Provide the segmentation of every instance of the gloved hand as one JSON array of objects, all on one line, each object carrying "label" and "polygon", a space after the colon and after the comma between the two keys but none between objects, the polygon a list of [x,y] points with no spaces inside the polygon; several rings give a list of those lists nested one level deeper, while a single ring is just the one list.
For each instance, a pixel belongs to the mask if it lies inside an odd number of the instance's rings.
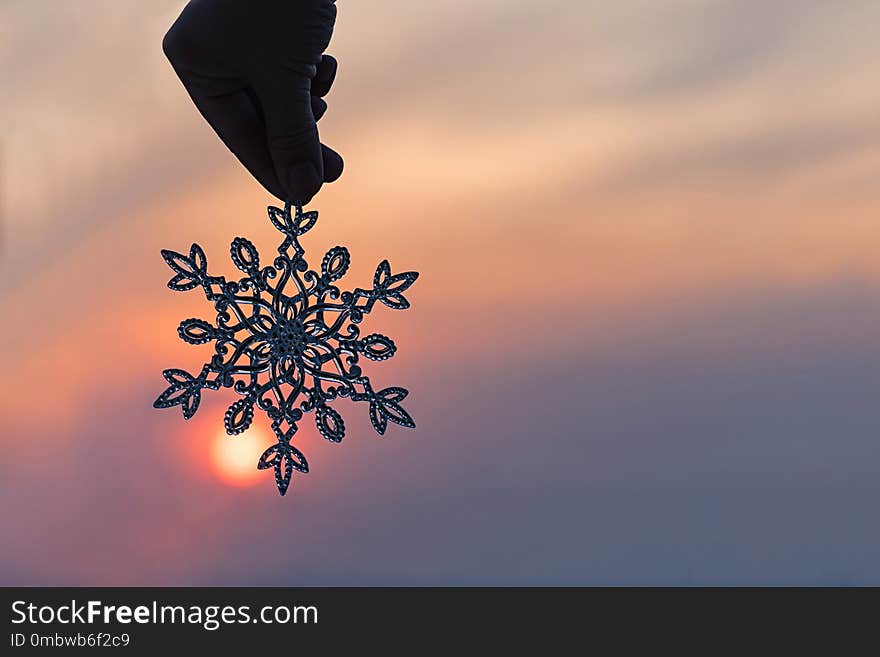
[{"label": "gloved hand", "polygon": [[164,37],[163,49],[199,111],[245,167],[271,194],[285,201],[305,204],[317,193],[323,183],[335,181],[342,173],[343,163],[338,153],[320,143],[316,123],[328,108],[322,98],[329,92],[338,67],[335,58],[323,54],[330,41],[336,17],[335,0],[191,0]]}]

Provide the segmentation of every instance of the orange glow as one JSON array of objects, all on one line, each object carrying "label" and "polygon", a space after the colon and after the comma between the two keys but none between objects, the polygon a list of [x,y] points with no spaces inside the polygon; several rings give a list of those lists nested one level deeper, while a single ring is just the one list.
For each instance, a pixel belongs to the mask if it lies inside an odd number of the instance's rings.
[{"label": "orange glow", "polygon": [[214,472],[225,483],[240,487],[250,487],[262,480],[265,473],[258,471],[256,465],[261,454],[272,441],[264,432],[257,428],[252,428],[242,434],[235,436],[229,436],[222,430],[215,435],[210,446],[210,457]]}]

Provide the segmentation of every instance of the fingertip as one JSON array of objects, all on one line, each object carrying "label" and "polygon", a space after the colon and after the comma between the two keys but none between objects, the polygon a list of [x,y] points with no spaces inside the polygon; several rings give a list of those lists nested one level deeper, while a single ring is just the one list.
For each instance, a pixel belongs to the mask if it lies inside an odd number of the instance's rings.
[{"label": "fingertip", "polygon": [[342,174],[344,167],[344,163],[342,157],[334,150],[322,144],[321,147],[324,172],[324,182],[330,183],[336,181]]},{"label": "fingertip", "polygon": [[311,83],[311,92],[313,96],[322,97],[328,93],[335,79],[338,68],[338,62],[332,55],[323,55],[319,64],[317,65],[316,74]]},{"label": "fingertip", "polygon": [[314,164],[308,161],[296,162],[288,168],[287,185],[289,196],[288,201],[302,205],[306,204],[319,190],[323,182]]},{"label": "fingertip", "polygon": [[322,98],[315,96],[311,96],[311,105],[312,111],[315,121],[319,121],[325,113],[327,109],[327,104]]}]

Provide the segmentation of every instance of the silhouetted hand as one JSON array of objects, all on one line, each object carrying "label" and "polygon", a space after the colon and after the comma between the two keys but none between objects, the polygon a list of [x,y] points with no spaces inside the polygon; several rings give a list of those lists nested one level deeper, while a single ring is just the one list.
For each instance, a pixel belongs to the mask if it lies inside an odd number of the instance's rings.
[{"label": "silhouetted hand", "polygon": [[337,60],[323,53],[330,41],[336,17],[335,0],[191,0],[164,37],[162,48],[200,112],[245,167],[272,194],[285,201],[307,203],[325,182],[332,182],[342,174],[343,158],[320,142],[316,124],[328,106],[321,98],[328,93],[337,71]]}]

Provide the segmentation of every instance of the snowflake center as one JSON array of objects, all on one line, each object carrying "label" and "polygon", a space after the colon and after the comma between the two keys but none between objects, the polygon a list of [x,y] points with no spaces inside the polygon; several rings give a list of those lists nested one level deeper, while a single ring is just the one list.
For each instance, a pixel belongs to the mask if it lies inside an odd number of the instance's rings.
[{"label": "snowflake center", "polygon": [[269,340],[273,356],[277,358],[292,355],[300,355],[306,342],[306,332],[302,322],[299,318],[291,320],[280,318],[277,323],[270,336]]}]

